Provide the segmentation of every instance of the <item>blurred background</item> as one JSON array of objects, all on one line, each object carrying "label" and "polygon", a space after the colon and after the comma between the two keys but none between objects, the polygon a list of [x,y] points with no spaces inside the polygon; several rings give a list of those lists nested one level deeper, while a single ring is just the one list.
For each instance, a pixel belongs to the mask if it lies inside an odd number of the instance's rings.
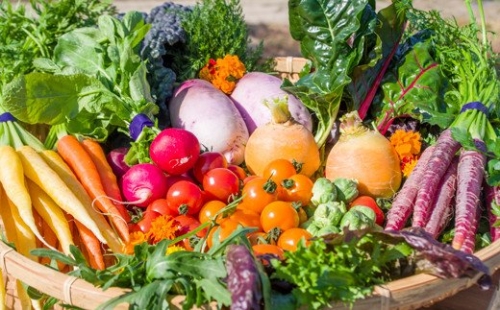
[{"label": "blurred background", "polygon": [[[288,12],[288,0],[240,0],[242,10],[249,27],[252,40],[256,42],[264,41],[264,57],[287,56],[300,56],[300,49],[298,43],[292,39],[289,33]],[[413,5],[418,8],[428,10],[432,9],[440,11],[444,16],[456,18],[459,23],[467,22],[469,18],[465,5],[465,0],[413,0]],[[483,4],[485,12],[488,29],[498,34],[491,37],[495,50],[500,52],[500,0],[483,0]],[[114,3],[120,11],[135,10],[149,11],[151,8],[164,2],[160,0],[114,0]],[[377,0],[377,9],[383,8],[390,4],[391,0]],[[173,2],[185,5],[192,5],[198,1],[192,0],[174,0]],[[471,0],[474,5],[477,1]]]}]

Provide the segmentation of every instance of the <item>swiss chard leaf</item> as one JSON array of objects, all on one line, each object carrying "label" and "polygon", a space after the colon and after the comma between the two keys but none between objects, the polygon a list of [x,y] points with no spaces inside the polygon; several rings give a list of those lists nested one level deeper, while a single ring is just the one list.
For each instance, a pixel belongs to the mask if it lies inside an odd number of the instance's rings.
[{"label": "swiss chard leaf", "polygon": [[401,47],[408,51],[397,62],[390,71],[387,72],[383,80],[380,90],[373,104],[373,114],[378,115],[377,126],[381,133],[385,133],[396,117],[411,117],[434,125],[438,125],[443,128],[450,124],[454,118],[452,111],[443,103],[443,92],[447,84],[447,80],[442,74],[439,65],[433,58],[431,54],[429,42],[425,41],[416,42],[411,48]]},{"label": "swiss chard leaf", "polygon": [[294,85],[289,81],[284,81],[283,88],[297,96],[315,115],[318,120],[315,137],[317,144],[321,146],[326,142],[337,116],[344,89],[351,81],[349,75],[360,58],[358,47],[350,45],[349,39],[360,29],[362,19],[365,15],[365,10],[369,8],[367,0],[339,0],[335,1],[321,0],[289,0],[289,11],[290,31],[293,38],[300,41],[301,54],[312,62],[313,72],[302,76]]}]

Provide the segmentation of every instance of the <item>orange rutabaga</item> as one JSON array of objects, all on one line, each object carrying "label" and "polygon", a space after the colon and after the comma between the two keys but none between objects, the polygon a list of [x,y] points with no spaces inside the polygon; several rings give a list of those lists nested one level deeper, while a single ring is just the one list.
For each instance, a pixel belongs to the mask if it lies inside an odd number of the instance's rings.
[{"label": "orange rutabaga", "polygon": [[393,196],[400,187],[402,180],[402,176],[398,154],[387,138],[375,130],[371,130],[363,126],[357,112],[352,112],[345,115],[342,119],[340,130],[341,134],[339,140],[332,148],[327,156],[325,170],[325,177],[331,180],[339,178],[349,178],[358,180],[358,187],[360,194],[367,195],[377,198],[389,198]]},{"label": "orange rutabaga", "polygon": [[248,169],[254,174],[262,176],[265,169],[270,162],[276,159],[286,159],[290,161],[295,161],[302,164],[301,174],[308,176],[312,176],[320,167],[320,152],[313,135],[307,128],[293,119],[290,114],[287,102],[282,99],[266,103],[272,112],[273,120],[267,124],[257,127],[254,132],[250,135],[245,148],[245,162]]}]

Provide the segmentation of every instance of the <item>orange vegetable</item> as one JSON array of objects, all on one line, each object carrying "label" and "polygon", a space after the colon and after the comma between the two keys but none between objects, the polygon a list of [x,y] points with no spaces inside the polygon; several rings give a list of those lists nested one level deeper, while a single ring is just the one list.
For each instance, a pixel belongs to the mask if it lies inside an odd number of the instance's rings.
[{"label": "orange vegetable", "polygon": [[118,209],[109,198],[105,191],[97,168],[89,155],[82,146],[76,137],[71,135],[67,135],[60,138],[57,143],[57,151],[60,155],[73,171],[101,212],[105,213],[116,230],[125,243],[129,241],[129,235],[128,224]]},{"label": "orange vegetable", "polygon": [[75,220],[74,222],[77,228],[82,246],[86,249],[90,266],[95,269],[102,270],[106,268],[100,242],[90,230],[79,222],[80,221]]},{"label": "orange vegetable", "polygon": [[255,131],[250,135],[245,148],[245,163],[250,172],[257,175],[262,176],[265,169],[272,160],[279,159],[286,159],[290,161],[295,161],[303,165],[300,173],[311,177],[318,169],[321,163],[319,149],[315,141],[313,134],[304,126],[293,119],[288,110],[287,102],[279,101],[273,102],[268,102],[268,106],[271,110],[273,117],[273,121],[264,125],[257,127]]},{"label": "orange vegetable", "polygon": [[382,135],[377,131],[369,129],[362,124],[356,111],[346,114],[341,120],[340,131],[341,133],[338,142],[332,147],[327,156],[325,168],[325,177],[331,180],[339,178],[345,178],[356,179],[358,182],[358,188],[361,195],[367,195],[377,198],[390,198],[397,192],[401,184],[402,176],[398,154],[387,138]]}]

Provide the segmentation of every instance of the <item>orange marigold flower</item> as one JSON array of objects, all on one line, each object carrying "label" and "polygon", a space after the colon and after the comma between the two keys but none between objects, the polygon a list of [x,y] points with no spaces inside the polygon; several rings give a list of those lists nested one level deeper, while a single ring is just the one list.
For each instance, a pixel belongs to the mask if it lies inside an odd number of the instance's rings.
[{"label": "orange marigold flower", "polygon": [[421,150],[421,136],[419,132],[413,131],[406,131],[403,129],[398,129],[391,135],[390,140],[391,143],[401,158],[408,156],[416,155],[420,154]]},{"label": "orange marigold flower", "polygon": [[129,242],[125,245],[125,249],[124,252],[128,254],[133,254],[134,252],[134,247],[139,244],[146,242],[147,242],[147,238],[145,234],[143,232],[139,231],[135,231],[135,232],[130,233],[130,238]]},{"label": "orange marigold flower", "polygon": [[232,93],[238,80],[241,79],[246,72],[246,68],[237,55],[227,55],[223,58],[220,58],[216,60],[210,59],[207,65],[206,65],[200,70],[199,77],[212,83],[217,88],[227,94]]},{"label": "orange marigold flower", "polygon": [[172,240],[176,237],[177,229],[177,224],[173,217],[168,215],[163,215],[154,219],[151,223],[151,227],[146,236],[150,242],[150,243],[154,244],[164,239]]},{"label": "orange marigold flower", "polygon": [[411,158],[403,164],[403,161],[402,164],[402,172],[404,177],[408,177],[411,173],[415,167],[418,161],[419,160],[415,157],[413,157]]}]

